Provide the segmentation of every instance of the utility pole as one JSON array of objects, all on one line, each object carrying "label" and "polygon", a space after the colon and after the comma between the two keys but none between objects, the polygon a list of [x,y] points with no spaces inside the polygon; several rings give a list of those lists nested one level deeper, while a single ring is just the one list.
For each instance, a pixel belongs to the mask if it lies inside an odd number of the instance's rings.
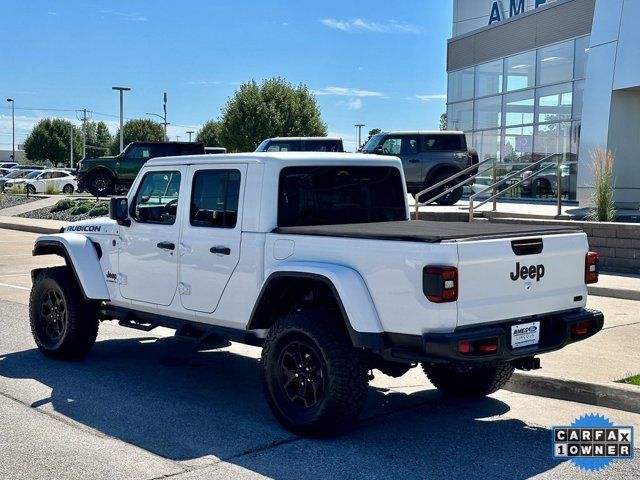
[{"label": "utility pole", "polygon": [[125,91],[130,91],[132,88],[119,86],[115,86],[111,89],[119,91],[120,116],[120,139],[119,143],[120,147],[120,152],[122,152],[124,148],[123,123],[123,95]]},{"label": "utility pole", "polygon": [[163,123],[164,129],[164,136],[166,140],[167,138],[167,92],[164,92],[163,97],[163,103],[164,119]]},{"label": "utility pole", "polygon": [[361,130],[364,125],[365,127],[365,124],[356,124],[354,125],[357,129],[357,144],[355,150],[356,152],[360,149],[361,145]]},{"label": "utility pole", "polygon": [[176,135],[176,141],[179,141],[180,137],[179,135]]},{"label": "utility pole", "polygon": [[192,140],[192,134],[195,132],[193,131],[189,131],[185,132],[189,135],[189,142],[193,141]]},{"label": "utility pole", "polygon": [[73,126],[74,125],[70,124],[70,166],[73,170]]},{"label": "utility pole", "polygon": [[15,107],[14,100],[11,98],[6,98],[7,102],[11,103],[12,109],[12,153],[11,157],[12,161],[15,161]]},{"label": "utility pole", "polygon": [[87,112],[86,108],[83,110],[82,125],[83,141],[82,158],[86,158],[86,151],[87,121]]}]

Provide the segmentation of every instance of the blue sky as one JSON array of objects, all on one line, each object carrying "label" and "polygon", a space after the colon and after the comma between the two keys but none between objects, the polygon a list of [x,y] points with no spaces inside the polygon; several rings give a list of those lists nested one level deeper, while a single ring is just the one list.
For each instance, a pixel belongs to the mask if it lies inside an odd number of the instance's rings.
[{"label": "blue sky", "polygon": [[[355,138],[354,123],[365,123],[367,132],[369,128],[396,129],[437,128],[440,114],[445,110],[446,76],[445,70],[446,42],[451,30],[451,2],[439,0],[413,0],[350,2],[331,0],[316,2],[283,0],[187,1],[35,1],[3,4],[3,45],[1,56],[0,90],[2,98],[15,97],[17,142],[21,142],[38,118],[53,116],[76,119],[75,109],[88,108],[94,120],[106,120],[111,129],[117,126],[118,99],[112,85],[126,85],[133,89],[125,96],[125,117],[144,117],[146,112],[162,112],[162,91],[168,91],[169,135],[187,139],[186,132],[219,115],[221,109],[242,81],[280,76],[295,84],[304,82],[316,95],[330,133],[342,136],[351,149]],[[10,112],[3,100],[0,110],[0,149],[11,148]]]}]

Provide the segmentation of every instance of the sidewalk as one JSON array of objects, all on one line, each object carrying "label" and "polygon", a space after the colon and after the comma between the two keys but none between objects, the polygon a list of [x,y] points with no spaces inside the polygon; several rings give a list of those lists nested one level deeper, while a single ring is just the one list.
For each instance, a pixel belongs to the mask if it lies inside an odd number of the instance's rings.
[{"label": "sidewalk", "polygon": [[0,215],[10,217],[16,216],[35,210],[52,206],[60,200],[66,198],[74,198],[61,195],[53,195],[40,199],[0,210]]}]

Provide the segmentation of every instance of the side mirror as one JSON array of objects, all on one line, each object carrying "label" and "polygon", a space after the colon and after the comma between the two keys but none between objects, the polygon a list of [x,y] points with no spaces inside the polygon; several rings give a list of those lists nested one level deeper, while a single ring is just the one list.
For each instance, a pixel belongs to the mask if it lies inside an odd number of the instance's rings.
[{"label": "side mirror", "polygon": [[376,147],[375,146],[374,152],[375,154],[382,155],[383,153],[383,147],[384,146],[380,145]]},{"label": "side mirror", "polygon": [[130,225],[129,215],[128,210],[128,201],[126,197],[111,197],[109,205],[109,219],[116,220],[118,224],[126,226]]}]

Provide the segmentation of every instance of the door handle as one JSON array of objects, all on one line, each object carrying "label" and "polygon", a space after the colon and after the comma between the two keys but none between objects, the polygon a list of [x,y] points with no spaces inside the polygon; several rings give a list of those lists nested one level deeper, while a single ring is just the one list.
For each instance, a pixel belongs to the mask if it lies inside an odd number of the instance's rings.
[{"label": "door handle", "polygon": [[409,163],[419,163],[419,160],[417,159],[413,159],[409,160]]},{"label": "door handle", "polygon": [[220,246],[215,246],[217,247],[212,247],[210,248],[210,252],[215,254],[222,255],[230,255],[231,251],[232,250],[228,247]]},{"label": "door handle", "polygon": [[157,245],[158,248],[165,250],[175,250],[175,244],[171,242],[165,241],[161,242],[160,241]]}]

